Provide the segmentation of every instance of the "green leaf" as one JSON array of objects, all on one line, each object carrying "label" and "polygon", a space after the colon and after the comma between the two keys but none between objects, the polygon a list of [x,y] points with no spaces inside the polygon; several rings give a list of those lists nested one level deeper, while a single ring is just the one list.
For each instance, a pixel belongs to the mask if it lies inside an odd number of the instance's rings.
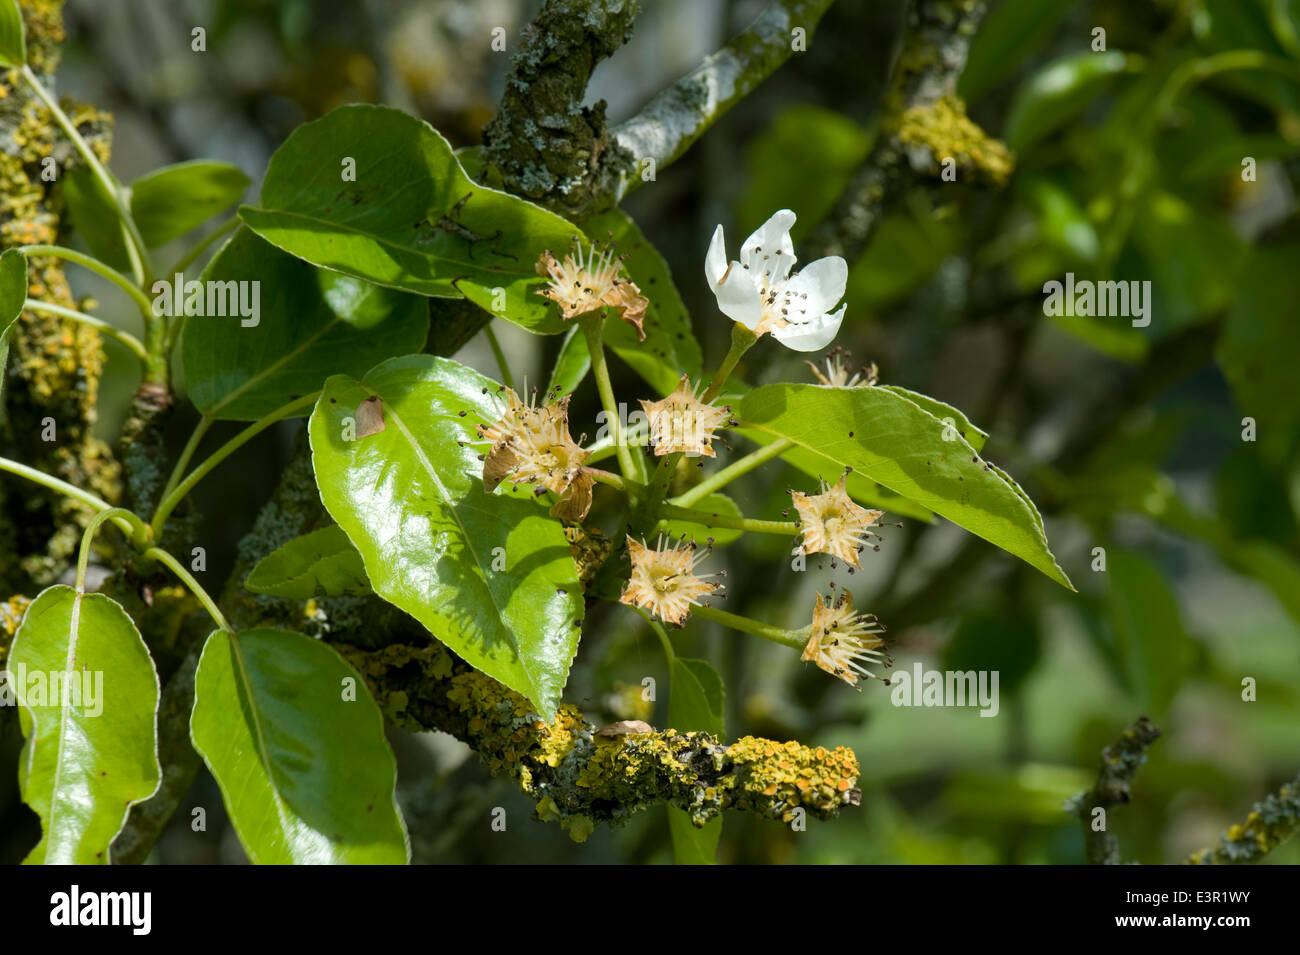
[{"label": "green leaf", "polygon": [[573,393],[590,370],[590,356],[585,337],[576,324],[565,336],[545,392],[550,401]]},{"label": "green leaf", "polygon": [[131,187],[131,211],[146,245],[151,248],[158,247],[184,235],[218,213],[239,201],[251,180],[237,167],[229,163],[207,160],[198,160],[171,165],[154,171],[134,182]]},{"label": "green leaf", "polygon": [[358,375],[385,357],[421,349],[427,336],[428,320],[426,305],[419,298],[372,286],[347,276],[325,272],[284,253],[246,230],[240,230],[208,265],[201,278],[208,283],[240,282],[246,290],[258,282],[260,311],[257,323],[246,328],[237,308],[227,317],[203,315],[186,318],[180,352],[190,397],[202,413],[221,419],[256,420],[298,396],[317,391],[328,376],[337,372]]},{"label": "green leaf", "polygon": [[925,395],[894,385],[880,385],[879,387],[898,395],[918,405],[924,410],[950,427],[950,434],[954,432],[977,451],[982,450],[988,437],[987,433],[968,420],[964,413],[952,406]]},{"label": "green leaf", "polygon": [[801,103],[787,107],[764,129],[755,136],[745,152],[746,187],[737,204],[735,245],[765,222],[775,209],[794,209],[798,217],[791,234],[796,247],[829,214],[835,202],[868,153],[872,136],[858,123],[833,109]]},{"label": "green leaf", "polygon": [[[725,739],[725,692],[721,678],[707,661],[675,657],[670,660],[671,683],[668,710],[668,723],[679,732],[703,731]],[[689,812],[669,806],[668,814],[676,864],[714,865],[722,827],[722,817],[716,816],[699,829],[693,824]]]},{"label": "green leaf", "polygon": [[[742,532],[736,529],[715,527],[684,520],[669,520],[663,532],[676,539],[692,539],[701,542],[711,539],[719,546],[731,543],[740,538]],[[742,516],[739,508],[731,498],[721,493],[713,493],[693,505],[692,509],[715,515],[738,517]]]},{"label": "green leaf", "polygon": [[1039,71],[1018,89],[1008,111],[1005,136],[1008,146],[1017,151],[1022,151],[1073,120],[1095,99],[1103,93],[1128,66],[1127,55],[1118,51],[1093,52],[1088,51],[1061,57]]},{"label": "green leaf", "polygon": [[[330,378],[311,418],[310,434],[316,478],[324,505],[359,550],[375,592],[412,615],[468,663],[529,698],[548,722],[552,719],[579,641],[583,602],[574,562],[561,524],[529,500],[484,491],[476,425],[499,417],[498,384],[449,359],[414,354],[380,364],[359,381],[344,375]],[[345,441],[345,420],[370,396],[382,398],[385,430],[359,440]]]},{"label": "green leaf", "polygon": [[1194,649],[1181,621],[1176,597],[1157,566],[1142,555],[1111,548],[1108,554],[1106,580],[1109,587],[1105,602],[1108,609],[1119,659],[1130,687],[1150,715],[1157,717],[1165,712],[1189,669]]},{"label": "green leaf", "polygon": [[634,328],[621,320],[613,310],[607,310],[609,317],[604,326],[604,338],[608,347],[662,394],[672,393],[684,372],[696,383],[701,377],[702,352],[692,330],[689,315],[672,279],[667,263],[626,213],[613,209],[588,219],[585,228],[586,234],[595,242],[606,241],[611,233],[620,253],[627,254],[624,264],[627,272],[649,301],[643,324],[646,340],[639,341]]},{"label": "green leaf", "polygon": [[1018,2],[996,4],[989,11],[971,42],[968,56],[958,83],[958,95],[969,102],[995,88],[1012,75],[1020,64],[1049,40],[1065,15],[1073,5],[1073,0],[1018,0]]},{"label": "green leaf", "polygon": [[67,169],[63,177],[63,194],[76,231],[94,257],[118,271],[129,271],[130,260],[118,206],[88,165],[80,164]]},{"label": "green leaf", "polygon": [[245,587],[253,592],[297,600],[305,600],[314,596],[363,595],[373,593],[360,555],[341,528],[336,525],[330,526],[293,539],[260,560],[246,578]]},{"label": "green leaf", "polygon": [[[445,139],[428,124],[395,108],[350,104],[297,128],[271,158],[258,207],[241,207],[240,217],[254,231],[273,244],[302,259],[378,284],[434,297],[467,298],[487,310],[537,333],[558,333],[567,329],[554,307],[534,291],[542,281],[534,267],[546,248],[561,253],[580,232],[564,219],[529,202],[473,182],[462,169]],[[343,177],[351,172],[350,160],[355,163],[355,179]],[[505,302],[495,301],[500,288]]]},{"label": "green leaf", "polygon": [[9,68],[17,68],[26,65],[25,32],[22,16],[17,0],[0,0],[0,67]]},{"label": "green leaf", "polygon": [[833,477],[846,466],[950,520],[1020,558],[1063,585],[1074,589],[1050,552],[1038,512],[1019,489],[1009,485],[997,471],[978,458],[972,446],[924,409],[896,392],[881,388],[839,388],[794,384],[776,384],[756,388],[742,399],[736,411],[744,427],[774,437],[786,437],[823,460],[823,471]]},{"label": "green leaf", "polygon": [[1254,249],[1243,271],[1216,350],[1216,358],[1230,384],[1240,414],[1255,419],[1258,446],[1268,459],[1281,462],[1289,456],[1300,419],[1300,393],[1291,361],[1279,361],[1279,357],[1294,353],[1293,305],[1300,297],[1300,270],[1294,268],[1300,254],[1300,244],[1290,242]]},{"label": "green leaf", "polygon": [[25,256],[16,249],[10,249],[0,254],[0,421],[3,421],[4,412],[3,399],[10,330],[22,312],[27,293],[27,266]]},{"label": "green leaf", "polygon": [[195,701],[191,722],[191,739],[219,785],[232,823],[251,861],[257,864],[403,864],[409,860],[408,841],[395,799],[396,762],[384,736],[382,715],[359,674],[328,645],[293,631],[263,628],[237,633],[213,631],[204,646],[195,679]]},{"label": "green leaf", "polygon": [[[30,605],[13,641],[6,667],[21,708],[20,721],[26,738],[20,759],[19,780],[23,800],[41,817],[42,839],[25,861],[38,864],[108,864],[109,845],[122,827],[131,806],[153,795],[161,778],[156,747],[156,717],[161,689],[150,655],[133,622],[121,606],[105,595],[80,593],[62,584],[44,590]],[[69,690],[66,694],[53,689],[56,678]]]}]

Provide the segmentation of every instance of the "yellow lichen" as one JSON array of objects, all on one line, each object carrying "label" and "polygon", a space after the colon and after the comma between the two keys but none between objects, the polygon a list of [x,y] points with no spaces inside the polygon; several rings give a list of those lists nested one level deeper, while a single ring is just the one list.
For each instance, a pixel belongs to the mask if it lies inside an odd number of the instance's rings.
[{"label": "yellow lichen", "polygon": [[1011,153],[1003,143],[987,135],[967,114],[964,101],[955,95],[948,94],[931,103],[914,106],[904,111],[897,121],[899,141],[905,146],[920,147],[928,152],[931,171],[936,175],[940,174],[945,160],[955,160],[958,181],[975,181],[996,186],[1004,185],[1012,172],[1014,163]]}]

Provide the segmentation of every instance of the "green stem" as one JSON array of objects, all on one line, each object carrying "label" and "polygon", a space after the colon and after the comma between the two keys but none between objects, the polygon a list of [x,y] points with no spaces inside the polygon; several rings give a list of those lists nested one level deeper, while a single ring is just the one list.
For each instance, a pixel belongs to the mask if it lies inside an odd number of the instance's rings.
[{"label": "green stem", "polygon": [[51,256],[75,263],[95,272],[129,294],[140,308],[148,323],[154,321],[152,302],[141,288],[132,283],[131,279],[91,256],[63,246],[37,244],[22,247],[18,250],[29,256]]},{"label": "green stem", "polygon": [[801,651],[807,643],[807,633],[803,631],[790,631],[763,623],[716,608],[701,605],[691,608],[692,615],[713,621],[738,631],[748,633]]},{"label": "green stem", "polygon": [[615,400],[603,346],[602,334],[603,312],[596,311],[578,319],[587,341],[593,374],[619,462],[625,481],[629,484],[634,481],[637,470],[623,432],[618,406]]},{"label": "green stem", "polygon": [[[590,445],[585,449],[590,453],[586,461],[593,464],[616,455],[617,448],[611,438],[605,438]],[[642,430],[649,427],[638,422],[638,425],[630,425],[624,433],[624,438],[630,445],[639,447],[644,445],[648,438],[648,430]]]},{"label": "green stem", "polygon": [[493,353],[501,375],[503,384],[513,391],[515,390],[514,381],[506,357],[497,337],[489,322],[483,326],[483,330]]},{"label": "green stem", "polygon": [[752,331],[736,321],[732,328],[731,344],[727,353],[708,387],[701,397],[701,401],[709,403],[720,393],[729,379],[732,372],[746,351],[756,343],[757,337]]},{"label": "green stem", "polygon": [[1157,122],[1166,115],[1186,87],[1210,78],[1219,73],[1255,69],[1278,73],[1300,81],[1300,64],[1257,50],[1229,50],[1188,61],[1172,72],[1157,98],[1155,108],[1149,114],[1153,122]]},{"label": "green stem", "polygon": [[111,507],[101,511],[90,520],[83,533],[79,549],[75,580],[75,588],[78,593],[84,594],[91,546],[94,537],[101,525],[108,520],[122,519],[130,523],[134,518],[134,524],[143,529],[143,523],[131,512],[122,508]]},{"label": "green stem", "polygon": [[204,607],[221,630],[233,633],[234,631],[216,604],[205,590],[174,556],[164,549],[154,546],[145,551],[145,557],[154,559],[168,567],[191,591]]},{"label": "green stem", "polygon": [[664,650],[667,659],[670,665],[675,661],[676,655],[670,639],[662,624],[647,611],[639,607],[632,608],[642,616],[658,637]]},{"label": "green stem", "polygon": [[199,258],[205,250],[229,233],[238,228],[241,222],[238,216],[233,216],[222,223],[187,252],[163,274],[171,276],[177,273],[182,273]]},{"label": "green stem", "polygon": [[799,534],[799,525],[793,522],[767,521],[731,515],[710,513],[668,503],[663,503],[660,508],[661,523],[671,520],[687,521],[712,527],[717,527],[764,533],[793,536]]},{"label": "green stem", "polygon": [[142,288],[148,285],[150,277],[149,253],[131,213],[121,189],[68,117],[28,65],[24,65],[21,71],[24,79],[44,104],[80,153],[95,177],[115,205],[128,239],[126,245],[137,287]]},{"label": "green stem", "polygon": [[691,506],[743,475],[785,452],[795,444],[791,439],[779,438],[741,458],[714,474],[686,492],[673,499],[670,503],[683,507]]},{"label": "green stem", "polygon": [[625,490],[626,486],[624,480],[620,475],[600,469],[587,467],[587,471],[595,481],[602,483],[620,490]]},{"label": "green stem", "polygon": [[214,419],[207,415],[203,415],[200,419],[182,451],[163,490],[159,496],[159,501],[166,500],[176,487],[202,439],[212,424]]},{"label": "green stem", "polygon": [[111,511],[122,511],[112,515],[111,519],[136,542],[144,542],[147,538],[148,529],[138,517],[131,512],[116,508],[95,495],[43,472],[7,458],[0,457],[0,471],[5,471],[25,478],[66,496],[82,502],[93,508],[98,512]]},{"label": "green stem", "polygon": [[314,403],[320,397],[318,392],[294,400],[253,423],[219,448],[196,468],[161,501],[151,522],[151,527],[155,538],[159,538],[166,521],[175,508],[203,478],[227,457],[261,432],[283,418]]},{"label": "green stem", "polygon": [[103,320],[79,311],[50,303],[29,299],[24,302],[24,309],[54,314],[97,329],[104,335],[119,341],[146,363],[149,359],[149,355],[143,344],[134,336]]}]

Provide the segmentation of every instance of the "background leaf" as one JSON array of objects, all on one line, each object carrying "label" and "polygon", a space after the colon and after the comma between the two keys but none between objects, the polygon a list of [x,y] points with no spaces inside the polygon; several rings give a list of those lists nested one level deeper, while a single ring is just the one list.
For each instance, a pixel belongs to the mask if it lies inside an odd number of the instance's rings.
[{"label": "background leaf", "polygon": [[[11,646],[7,667],[20,704],[21,725],[26,739],[19,762],[19,781],[24,801],[42,818],[42,839],[24,861],[39,864],[108,864],[110,844],[123,825],[130,806],[151,796],[161,780],[156,748],[156,719],[160,689],[152,659],[132,620],[120,605],[105,595],[80,593],[61,584],[44,590],[29,607]],[[96,701],[92,707],[83,692],[79,705],[65,706],[51,694],[50,681],[56,673],[61,680],[76,676],[82,688],[95,684]],[[32,679],[39,674],[44,688],[42,705],[37,705]]]},{"label": "background leaf", "polygon": [[575,324],[565,336],[554,366],[545,392],[549,400],[556,400],[575,391],[590,370],[590,354],[588,350],[585,336]]},{"label": "background leaf", "polygon": [[290,599],[305,600],[314,596],[362,595],[373,593],[360,555],[342,530],[336,524],[293,539],[260,560],[246,578],[245,587],[251,591]]},{"label": "background leaf", "polygon": [[240,200],[251,180],[237,167],[228,163],[209,160],[198,160],[171,165],[156,170],[136,180],[131,186],[131,211],[146,245],[151,248],[163,245],[183,235]]},{"label": "background leaf", "polygon": [[[361,382],[342,375],[330,379],[311,419],[310,433],[316,477],[324,505],[359,550],[375,592],[415,617],[466,662],[528,697],[547,721],[552,719],[579,641],[583,604],[574,563],[561,523],[531,501],[484,490],[475,425],[499,417],[498,384],[451,359],[414,355],[388,361],[371,370]],[[344,419],[372,394],[383,400],[386,429],[351,443],[343,439]]]},{"label": "background leaf", "polygon": [[634,328],[620,319],[613,310],[606,310],[609,317],[603,326],[606,345],[661,393],[666,395],[675,389],[682,373],[688,374],[693,382],[698,382],[701,374],[701,350],[692,330],[689,315],[674,283],[666,262],[627,214],[616,208],[592,217],[586,222],[585,233],[595,242],[604,242],[612,234],[620,254],[628,254],[624,264],[627,272],[649,301],[643,325],[646,341],[639,341]]},{"label": "background leaf", "polygon": [[317,391],[329,375],[339,373],[359,374],[387,356],[420,350],[427,336],[428,318],[425,303],[416,297],[368,285],[353,278],[322,271],[275,248],[247,230],[239,230],[202,273],[206,282],[260,282],[260,323],[244,328],[240,316],[192,316],[185,320],[181,352],[189,396],[201,412],[220,419],[255,420],[299,396]]},{"label": "background leaf", "polygon": [[63,194],[77,234],[95,257],[118,271],[128,272],[130,264],[125,237],[116,204],[89,167],[83,163],[66,169],[62,179]]},{"label": "background leaf", "polygon": [[1061,57],[1038,72],[1019,89],[1009,108],[1005,130],[1006,143],[1014,150],[1023,150],[1059,129],[1075,118],[1128,67],[1127,55],[1118,51],[1086,51]]},{"label": "background leaf", "polygon": [[[205,644],[195,679],[195,703],[191,721],[191,739],[222,790],[224,802],[249,858],[257,864],[403,864],[410,858],[406,834],[395,800],[396,764],[384,736],[382,716],[361,676],[329,646],[294,631],[265,628],[236,633],[213,631]],[[356,698],[344,698],[350,686]]]},{"label": "background leaf", "polygon": [[[693,539],[701,543],[711,538],[716,545],[724,545],[740,538],[741,532],[735,529],[716,527],[684,520],[671,520],[666,523],[663,533],[677,539]],[[722,493],[713,493],[692,505],[692,509],[715,515],[738,517],[742,516],[739,508],[731,498]]]},{"label": "background leaf", "polygon": [[[670,662],[670,695],[668,709],[668,724],[681,732],[698,731],[710,733],[721,739],[725,739],[725,693],[722,679],[708,662],[703,660],[673,657]],[[674,807],[668,807],[669,824],[676,864],[714,865],[722,828],[722,816],[715,816],[699,829],[692,823],[688,812]]]},{"label": "background leaf", "polygon": [[0,422],[4,416],[3,398],[8,356],[10,329],[21,315],[27,292],[27,266],[25,256],[14,248],[0,254]]},{"label": "background leaf", "polygon": [[962,439],[944,440],[945,424],[897,393],[881,388],[839,388],[794,384],[778,384],[758,387],[742,398],[736,411],[744,427],[776,437],[788,437],[825,461],[824,469],[832,479],[846,466],[943,516],[1022,559],[1065,586],[1072,586],[1048,548],[1040,517],[1028,499],[976,456],[973,448]]},{"label": "background leaf", "polygon": [[[474,183],[462,170],[446,140],[428,124],[398,109],[350,104],[297,128],[271,157],[258,207],[242,207],[240,216],[249,227],[276,246],[310,262],[378,284],[434,297],[467,297],[485,309],[535,332],[557,333],[566,329],[556,310],[534,290],[542,283],[534,267],[546,248],[560,255],[580,230],[562,218],[524,200]],[[343,181],[343,162],[355,160],[356,181]],[[504,309],[493,309],[497,288],[504,290]]]}]

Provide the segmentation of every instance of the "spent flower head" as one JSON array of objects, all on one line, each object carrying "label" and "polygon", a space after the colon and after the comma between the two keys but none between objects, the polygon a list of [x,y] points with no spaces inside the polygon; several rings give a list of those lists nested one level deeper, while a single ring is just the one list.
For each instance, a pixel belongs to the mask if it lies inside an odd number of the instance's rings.
[{"label": "spent flower head", "polygon": [[656,457],[679,452],[692,457],[704,456],[715,457],[712,446],[715,432],[729,423],[730,406],[719,407],[702,401],[690,383],[687,375],[683,374],[675,391],[659,401],[640,400],[649,422],[649,435]]},{"label": "spent flower head", "polygon": [[679,546],[665,546],[662,535],[655,550],[629,536],[627,540],[631,562],[631,574],[621,593],[620,602],[647,610],[666,623],[679,626],[684,623],[692,606],[699,606],[703,600],[722,589],[722,585],[708,580],[713,574],[696,575],[696,567],[707,555],[708,549],[700,550],[693,541]]},{"label": "spent flower head", "polygon": [[819,384],[832,387],[872,387],[878,383],[878,369],[874,363],[855,369],[850,366],[851,356],[847,350],[837,347],[826,356],[822,368],[810,361],[804,361],[812,371]]},{"label": "spent flower head", "polygon": [[502,388],[505,406],[497,421],[477,426],[479,438],[491,444],[484,457],[483,480],[486,488],[490,493],[503,481],[534,485],[540,495],[545,489],[556,493],[559,498],[551,510],[552,515],[568,520],[582,520],[590,510],[594,481],[584,463],[589,453],[574,442],[569,432],[567,414],[569,397],[541,406],[523,400],[510,388]]},{"label": "spent flower head", "polygon": [[846,491],[847,471],[833,487],[820,481],[821,493],[812,496],[791,490],[792,501],[799,515],[799,523],[803,538],[800,550],[804,554],[824,553],[843,560],[852,567],[860,567],[859,552],[867,545],[868,537],[876,536],[871,530],[883,515],[884,511],[864,508],[850,498]]},{"label": "spent flower head", "polygon": [[603,307],[611,307],[618,310],[622,319],[635,327],[640,341],[646,339],[642,324],[649,303],[632,280],[623,275],[622,258],[616,255],[613,240],[602,246],[593,243],[585,251],[580,240],[575,236],[570,252],[558,262],[550,250],[544,251],[536,266],[537,272],[549,280],[547,285],[539,290],[542,295],[558,303],[562,318],[569,319]]},{"label": "spent flower head", "polygon": [[791,210],[779,210],[741,245],[740,259],[728,262],[723,227],[717,226],[706,256],[705,272],[721,312],[751,330],[757,336],[768,334],[793,350],[805,352],[821,350],[833,340],[841,324],[847,305],[831,312],[844,296],[848,272],[846,260],[836,255],[816,260],[797,273],[790,275],[796,259],[789,231],[797,218]]},{"label": "spent flower head", "polygon": [[888,657],[879,650],[885,644],[880,635],[885,631],[873,615],[855,613],[851,595],[846,591],[842,591],[832,603],[817,593],[810,636],[802,655],[802,660],[814,662],[826,672],[859,689],[858,683],[859,677],[876,678],[865,666],[870,663],[889,665]]}]

